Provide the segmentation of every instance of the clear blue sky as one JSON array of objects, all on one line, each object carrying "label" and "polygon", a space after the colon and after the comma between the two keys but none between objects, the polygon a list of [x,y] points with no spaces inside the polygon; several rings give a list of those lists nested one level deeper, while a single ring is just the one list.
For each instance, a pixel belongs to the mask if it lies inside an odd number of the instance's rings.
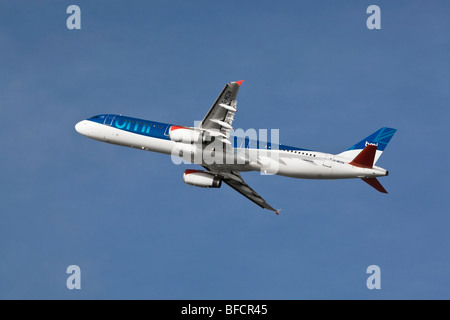
[{"label": "clear blue sky", "polygon": [[[0,72],[1,150],[0,299],[135,299],[450,299],[450,233],[448,147],[450,68],[450,4],[445,1],[95,1],[0,1]],[[390,194],[380,194],[361,181],[310,181],[248,173],[243,175],[247,182],[272,205],[283,210],[279,216],[258,207],[225,185],[216,191],[191,187],[182,182],[182,171],[193,166],[175,166],[168,156],[99,143],[81,136],[73,129],[76,122],[98,113],[116,113],[187,126],[202,118],[226,82],[245,79],[238,96],[239,111],[234,124],[236,128],[279,129],[281,143],[337,154],[384,125],[399,129],[378,163],[390,171],[390,176],[380,179]],[[66,268],[74,263],[82,269],[81,291],[66,289]],[[366,8],[373,3],[381,6],[381,30],[366,29]],[[66,8],[72,4],[80,5],[82,30],[66,29]],[[368,291],[366,268],[374,264],[381,268],[381,290]]]}]

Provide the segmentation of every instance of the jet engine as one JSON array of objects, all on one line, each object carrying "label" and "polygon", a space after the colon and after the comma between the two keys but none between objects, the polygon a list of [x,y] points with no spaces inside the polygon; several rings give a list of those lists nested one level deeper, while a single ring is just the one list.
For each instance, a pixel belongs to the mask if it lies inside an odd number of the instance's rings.
[{"label": "jet engine", "polygon": [[186,170],[183,175],[183,179],[185,183],[193,186],[209,188],[220,188],[222,183],[222,179],[210,173],[204,171],[194,170]]},{"label": "jet engine", "polygon": [[178,126],[171,126],[169,132],[169,136],[172,141],[185,143],[189,144],[198,141],[200,134],[201,136],[201,131],[190,128]]}]

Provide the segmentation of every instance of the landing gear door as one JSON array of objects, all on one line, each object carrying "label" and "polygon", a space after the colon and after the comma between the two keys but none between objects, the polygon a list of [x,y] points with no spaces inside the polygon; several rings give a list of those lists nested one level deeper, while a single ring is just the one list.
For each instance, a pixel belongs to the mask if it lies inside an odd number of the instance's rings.
[{"label": "landing gear door", "polygon": [[330,154],[326,154],[324,159],[323,166],[330,168],[332,167],[332,163],[334,158],[334,155]]}]

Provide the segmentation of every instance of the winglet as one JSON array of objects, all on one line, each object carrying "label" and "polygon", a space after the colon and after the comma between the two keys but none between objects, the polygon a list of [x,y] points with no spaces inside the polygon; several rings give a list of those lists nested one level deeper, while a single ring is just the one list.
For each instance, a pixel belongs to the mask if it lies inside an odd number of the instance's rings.
[{"label": "winglet", "polygon": [[240,87],[241,85],[241,84],[246,80],[242,80],[238,81],[235,81],[235,83],[237,83]]},{"label": "winglet", "polygon": [[279,214],[281,210],[282,209],[279,209],[275,211],[276,215],[280,215]]}]

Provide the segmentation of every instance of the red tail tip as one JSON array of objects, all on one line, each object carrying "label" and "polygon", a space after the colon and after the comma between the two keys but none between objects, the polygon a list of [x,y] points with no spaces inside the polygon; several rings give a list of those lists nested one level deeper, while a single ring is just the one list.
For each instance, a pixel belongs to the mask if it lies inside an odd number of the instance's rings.
[{"label": "red tail tip", "polygon": [[240,87],[241,85],[241,84],[246,80],[242,80],[234,82],[237,83]]},{"label": "red tail tip", "polygon": [[375,178],[362,178],[362,180],[374,188],[378,191],[382,193],[388,193],[378,180]]},{"label": "red tail tip", "polygon": [[349,163],[349,164],[357,167],[366,168],[372,168],[373,166],[377,148],[375,145],[367,145],[355,158],[354,160]]}]

